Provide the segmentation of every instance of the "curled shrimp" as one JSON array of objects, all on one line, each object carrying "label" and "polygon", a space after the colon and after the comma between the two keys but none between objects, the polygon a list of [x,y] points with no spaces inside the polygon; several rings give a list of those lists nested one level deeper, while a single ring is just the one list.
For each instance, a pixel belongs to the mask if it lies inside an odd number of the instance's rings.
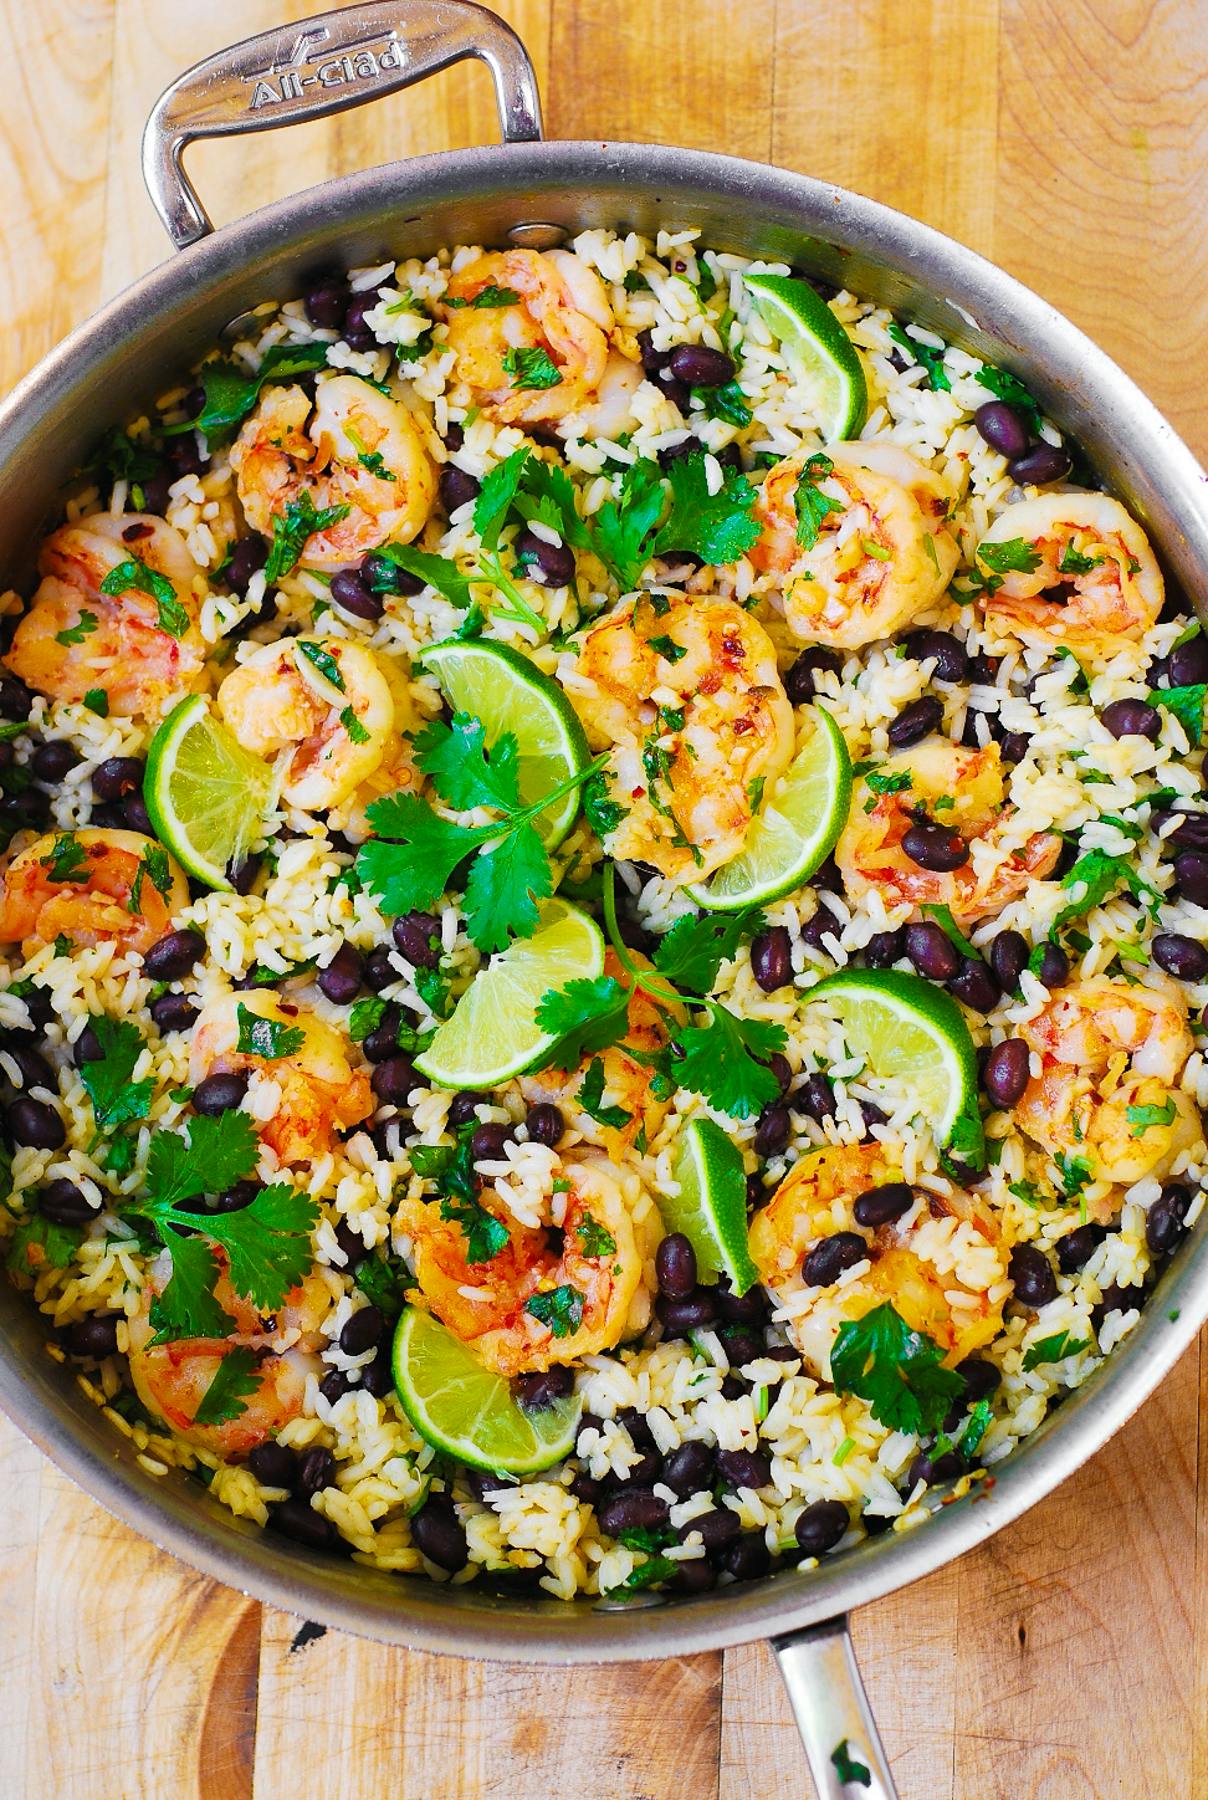
[{"label": "curled shrimp", "polygon": [[[284,1166],[318,1159],[332,1148],[337,1133],[359,1124],[373,1113],[375,1105],[367,1073],[350,1062],[347,1044],[341,1033],[310,1011],[265,990],[254,989],[219,998],[203,1008],[194,1027],[190,1060],[190,1082],[195,1086],[211,1074],[241,1071],[259,1077],[252,1110],[260,1125],[260,1136]],[[269,1117],[264,1117],[265,1102],[276,1100]],[[267,1028],[257,1028],[257,1020],[268,1021]]]},{"label": "curled shrimp", "polygon": [[[224,1269],[215,1286],[214,1295],[234,1326],[227,1338],[187,1338],[155,1344],[149,1308],[172,1274],[171,1256],[164,1251],[150,1266],[140,1308],[128,1321],[130,1375],[137,1393],[147,1410],[161,1418],[187,1442],[225,1458],[240,1459],[301,1414],[308,1375],[323,1372],[317,1353],[322,1343],[320,1328],[333,1302],[323,1278],[311,1274],[292,1290],[274,1316],[262,1317],[247,1298],[235,1292]],[[252,1350],[257,1358],[253,1373],[258,1383],[237,1417],[220,1424],[197,1424],[197,1412],[225,1356],[236,1347]]]},{"label": "curled shrimp", "polygon": [[[977,750],[935,738],[887,759],[875,768],[876,788],[870,788],[867,775],[856,784],[848,820],[835,853],[848,895],[855,900],[876,889],[889,904],[946,904],[957,919],[968,922],[993,916],[1054,868],[1063,844],[1058,833],[1037,833],[1004,858],[995,853],[1015,810],[1007,804],[999,746],[993,742]],[[970,855],[961,866],[938,872],[921,866],[908,854],[905,839],[921,817],[951,829],[956,854],[962,839]]]},{"label": "curled shrimp", "polygon": [[[438,310],[447,324],[447,342],[456,354],[455,379],[471,389],[478,405],[499,423],[537,424],[558,422],[598,401],[609,366],[609,336],[616,322],[601,278],[570,252],[515,249],[481,255],[453,274]],[[524,371],[525,355],[545,354],[545,377],[556,373],[557,379],[539,387]],[[500,298],[501,304],[482,305],[483,297]],[[611,377],[621,379],[614,361]]]},{"label": "curled shrimp", "polygon": [[181,869],[154,840],[139,833],[116,829],[87,828],[72,832],[46,834],[14,856],[5,872],[0,910],[0,943],[20,942],[26,956],[63,935],[77,948],[113,942],[122,949],[143,953],[168,930],[174,916],[189,904],[187,881]]},{"label": "curled shrimp", "polygon": [[[62,526],[46,539],[39,555],[40,584],[16,630],[4,664],[28,686],[56,700],[79,703],[90,691],[104,690],[112,715],[156,717],[166,703],[205,686],[205,646],[197,626],[198,594],[204,590],[203,578],[180,533],[157,516],[136,514],[94,514],[77,523]],[[102,591],[102,584],[123,566],[141,585],[124,586],[116,595]],[[159,594],[146,590],[161,583]]]},{"label": "curled shrimp", "polygon": [[[605,1125],[585,1114],[575,1116],[583,1140],[606,1149],[611,1156],[620,1160],[640,1136],[643,1143],[652,1142],[668,1108],[668,1100],[656,1095],[656,1071],[649,1060],[641,1060],[630,1052],[637,1051],[643,1059],[653,1059],[669,1040],[663,1013],[643,989],[635,988],[627,1006],[628,1027],[623,1042],[597,1053],[603,1067],[605,1104],[620,1106],[629,1116],[622,1126]],[[545,1102],[576,1107],[579,1088],[594,1057],[590,1054],[573,1069],[547,1068],[519,1079],[519,1090],[529,1106]],[[605,974],[625,983],[628,973],[611,947],[605,953]],[[635,967],[650,968],[647,960],[631,950],[628,956]]]},{"label": "curled shrimp", "polygon": [[628,811],[607,838],[609,855],[652,863],[669,879],[683,883],[700,880],[740,852],[755,809],[760,783],[767,784],[787,766],[794,749],[794,718],[778,673],[774,648],[763,626],[733,601],[668,594],[638,596],[592,624],[566,683],[593,749],[611,749],[609,776],[612,795]]},{"label": "curled shrimp", "polygon": [[306,539],[299,561],[304,568],[331,569],[350,564],[387,541],[408,542],[417,536],[430,515],[436,492],[436,471],[417,424],[404,405],[356,376],[339,374],[320,383],[313,404],[301,386],[269,386],[230,450],[239,500],[250,526],[269,537],[290,508],[307,496],[315,512],[343,508],[341,515]]},{"label": "curled shrimp", "polygon": [[217,697],[218,711],[242,744],[254,753],[269,758],[289,749],[281,791],[286,801],[305,810],[327,810],[345,801],[389,759],[396,760],[400,730],[411,723],[408,701],[400,721],[399,699],[375,654],[357,643],[337,638],[310,639],[288,638],[261,647],[222,681]]},{"label": "curled shrimp", "polygon": [[1118,501],[1099,493],[1074,492],[1039,495],[1006,508],[991,525],[976,552],[985,586],[980,603],[987,621],[1033,646],[1067,645],[1111,655],[1122,641],[1139,640],[1158,617],[1164,600],[1164,581],[1145,534]]},{"label": "curled shrimp", "polygon": [[[860,1318],[882,1303],[890,1302],[912,1330],[925,1333],[943,1349],[945,1362],[952,1366],[993,1339],[1001,1329],[1008,1253],[993,1214],[974,1196],[962,1191],[916,1193],[914,1205],[897,1220],[868,1231],[856,1224],[853,1207],[862,1192],[903,1180],[901,1165],[887,1145],[824,1146],[803,1155],[750,1223],[750,1253],[763,1281],[784,1307],[789,1331],[815,1373],[829,1380],[831,1349],[841,1324]],[[804,1279],[803,1262],[817,1245],[841,1230],[867,1237],[868,1267],[833,1285],[810,1286]]]},{"label": "curled shrimp", "polygon": [[[783,611],[790,630],[799,640],[852,650],[889,635],[934,604],[948,585],[959,560],[959,548],[946,523],[952,495],[941,477],[908,452],[893,445],[857,442],[829,445],[824,457],[791,456],[768,471],[753,514],[764,530],[748,554],[753,566],[783,578]],[[815,492],[815,538],[803,544],[811,528],[798,522],[811,514],[800,504],[799,487],[804,479]]]},{"label": "curled shrimp", "polygon": [[557,1365],[572,1365],[584,1356],[603,1352],[644,1329],[651,1312],[650,1263],[660,1235],[656,1210],[649,1201],[639,1222],[626,1203],[616,1170],[603,1160],[563,1160],[563,1176],[571,1182],[557,1228],[524,1227],[511,1219],[498,1195],[488,1187],[479,1196],[480,1205],[508,1230],[508,1242],[486,1261],[469,1261],[469,1242],[460,1223],[441,1217],[441,1202],[404,1202],[400,1223],[412,1236],[415,1273],[421,1301],[490,1368],[507,1377]]},{"label": "curled shrimp", "polygon": [[1016,1123],[1050,1154],[1088,1165],[1092,1180],[1129,1185],[1147,1176],[1164,1177],[1180,1153],[1202,1142],[1202,1120],[1193,1100],[1175,1086],[1193,1047],[1184,1001],[1173,985],[1132,986],[1100,976],[1057,991],[1041,1012],[1019,1028],[1041,1065],[1014,1109]]}]

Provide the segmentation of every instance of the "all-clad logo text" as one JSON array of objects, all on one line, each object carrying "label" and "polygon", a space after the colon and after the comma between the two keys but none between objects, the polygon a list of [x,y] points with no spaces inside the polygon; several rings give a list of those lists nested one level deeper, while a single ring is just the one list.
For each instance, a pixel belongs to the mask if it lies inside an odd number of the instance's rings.
[{"label": "all-clad logo text", "polygon": [[323,56],[323,46],[331,34],[326,26],[302,30],[294,40],[287,56],[278,55],[267,67],[250,72],[244,79],[254,84],[249,103],[249,111],[300,99],[312,88],[330,88],[375,79],[381,72],[405,68],[405,52],[394,33],[373,33],[346,46],[339,55]]}]

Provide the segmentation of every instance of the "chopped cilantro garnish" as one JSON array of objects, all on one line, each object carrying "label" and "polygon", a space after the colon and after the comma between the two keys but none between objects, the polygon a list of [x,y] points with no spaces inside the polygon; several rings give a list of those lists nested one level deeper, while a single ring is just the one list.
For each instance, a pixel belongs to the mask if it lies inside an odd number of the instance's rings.
[{"label": "chopped cilantro garnish", "polygon": [[823,453],[816,453],[807,459],[798,478],[794,498],[797,521],[796,536],[799,543],[808,550],[816,544],[822,523],[829,514],[842,511],[842,502],[822,492],[820,482],[833,473],[834,462]]},{"label": "chopped cilantro garnish", "polygon": [[601,1057],[597,1056],[590,1062],[582,1080],[576,1096],[577,1103],[588,1116],[603,1126],[622,1130],[631,1120],[632,1114],[623,1107],[605,1104],[603,1100],[605,1081],[604,1065]]},{"label": "chopped cilantro garnish", "polygon": [[616,1239],[588,1212],[578,1221],[577,1233],[583,1256],[590,1258],[601,1258],[611,1256],[617,1251]]},{"label": "chopped cilantro garnish", "polygon": [[1151,689],[1147,697],[1150,704],[1162,706],[1179,720],[1192,748],[1198,746],[1202,738],[1205,702],[1208,691],[1208,684],[1197,683],[1183,686]]},{"label": "chopped cilantro garnish", "polygon": [[240,1002],[237,1008],[238,1038],[236,1049],[239,1054],[249,1054],[268,1059],[274,1059],[295,1054],[305,1043],[304,1029],[255,1013]]},{"label": "chopped cilantro garnish", "polygon": [[889,337],[910,355],[914,363],[922,366],[925,371],[928,387],[933,390],[950,391],[951,383],[944,366],[945,346],[938,347],[925,343],[911,335],[895,321],[888,328]]},{"label": "chopped cilantro garnish", "polygon": [[109,716],[109,700],[107,692],[102,688],[94,688],[86,691],[84,695],[82,704],[97,716],[103,718]]},{"label": "chopped cilantro garnish", "polygon": [[40,865],[47,870],[49,881],[57,883],[73,882],[79,879],[88,866],[89,858],[86,850],[77,837],[71,834],[60,834],[55,837],[50,852],[40,860]]},{"label": "chopped cilantro garnish", "polygon": [[913,1330],[888,1301],[854,1321],[845,1321],[840,1328],[830,1355],[834,1388],[867,1400],[874,1418],[888,1428],[918,1434],[935,1430],[966,1386],[960,1374],[943,1366],[943,1349],[927,1335]]},{"label": "chopped cilantro garnish", "polygon": [[1176,1107],[1173,1096],[1169,1096],[1162,1105],[1152,1104],[1131,1105],[1126,1107],[1126,1115],[1131,1131],[1130,1135],[1135,1138],[1141,1138],[1151,1127],[1171,1125],[1176,1117]]},{"label": "chopped cilantro garnish", "polygon": [[182,638],[190,628],[190,616],[177,598],[175,587],[168,577],[152,569],[138,557],[132,557],[115,566],[100,583],[100,591],[109,597],[117,597],[131,590],[142,591],[156,600],[159,628],[176,639]]},{"label": "chopped cilantro garnish", "polygon": [[848,1747],[848,1738],[843,1738],[832,1752],[830,1759],[835,1768],[838,1779],[843,1784],[871,1787],[872,1782],[871,1772],[866,1766],[850,1754]]},{"label": "chopped cilantro garnish", "polygon": [[981,543],[976,552],[978,560],[988,568],[1000,575],[1015,571],[1028,573],[1033,571],[1039,566],[1041,559],[1039,552],[1021,538]]},{"label": "chopped cilantro garnish", "polygon": [[574,1066],[584,1058],[619,1042],[627,1033],[630,990],[612,975],[571,980],[562,989],[549,991],[539,1000],[534,1019],[541,1030],[557,1037],[554,1056],[566,1066]]},{"label": "chopped cilantro garnish", "polygon": [[221,1425],[235,1420],[247,1410],[247,1400],[260,1386],[255,1353],[249,1348],[237,1346],[224,1355],[194,1415],[194,1423],[203,1426]]},{"label": "chopped cilantro garnish", "polygon": [[107,1131],[120,1124],[147,1117],[155,1085],[153,1077],[134,1082],[130,1079],[143,1049],[143,1039],[136,1026],[128,1020],[116,1020],[94,1015],[89,1023],[103,1054],[100,1059],[83,1061],[79,1066],[80,1079],[90,1097],[98,1130]]},{"label": "chopped cilantro garnish", "polygon": [[975,379],[988,390],[1023,414],[1030,433],[1034,436],[1039,436],[1043,422],[1043,415],[1039,406],[1025,385],[1010,372],[991,365],[985,365],[975,374]]},{"label": "chopped cilantro garnish", "polygon": [[507,350],[502,359],[502,366],[511,378],[511,388],[518,390],[545,390],[562,383],[562,374],[543,347],[512,347]]},{"label": "chopped cilantro garnish", "polygon": [[350,741],[356,745],[362,745],[370,742],[370,734],[350,704],[343,709],[339,716],[340,723],[346,732]]},{"label": "chopped cilantro garnish", "polygon": [[75,646],[83,642],[85,638],[97,630],[99,621],[94,613],[87,609],[81,609],[76,624],[55,634],[55,641],[63,647]]},{"label": "chopped cilantro garnish", "polygon": [[524,1310],[547,1327],[555,1338],[560,1339],[573,1335],[581,1323],[583,1314],[583,1296],[576,1288],[564,1284],[547,1291],[533,1294],[527,1302]]},{"label": "chopped cilantro garnish", "polygon": [[346,503],[316,510],[308,490],[303,489],[298,498],[289,502],[283,513],[274,515],[272,541],[265,569],[266,582],[270,587],[278,582],[295,567],[311,537],[326,530],[349,515],[350,508]]},{"label": "chopped cilantro garnish", "polygon": [[1074,1340],[1068,1330],[1063,1330],[1031,1345],[1025,1353],[1022,1366],[1025,1372],[1029,1372],[1044,1364],[1055,1363],[1090,1347],[1090,1340]]},{"label": "chopped cilantro garnish", "polygon": [[205,403],[200,414],[179,430],[200,429],[208,440],[234,427],[253,410],[262,388],[269,380],[281,380],[318,371],[326,366],[328,346],[325,342],[295,345],[274,345],[267,352],[257,372],[252,375],[230,363],[217,361],[205,364],[198,375],[205,394]]}]

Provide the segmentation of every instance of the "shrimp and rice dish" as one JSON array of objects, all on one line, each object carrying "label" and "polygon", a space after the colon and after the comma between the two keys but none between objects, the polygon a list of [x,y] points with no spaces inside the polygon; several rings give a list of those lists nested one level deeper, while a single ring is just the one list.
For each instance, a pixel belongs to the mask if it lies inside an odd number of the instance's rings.
[{"label": "shrimp and rice dish", "polygon": [[594,229],[549,252],[469,248],[318,276],[300,299],[255,308],[143,415],[119,421],[66,493],[30,577],[0,599],[2,1225],[7,1272],[42,1314],[48,1343],[154,1476],[197,1480],[235,1516],[381,1570],[625,1601],[644,1588],[684,1594],[813,1563],[972,1491],[1135,1327],[1158,1272],[1204,1208],[1208,871],[1201,746],[1208,646],[1190,607],[1168,591],[1146,534],[1014,376],[865,300],[669,231],[650,239]]}]

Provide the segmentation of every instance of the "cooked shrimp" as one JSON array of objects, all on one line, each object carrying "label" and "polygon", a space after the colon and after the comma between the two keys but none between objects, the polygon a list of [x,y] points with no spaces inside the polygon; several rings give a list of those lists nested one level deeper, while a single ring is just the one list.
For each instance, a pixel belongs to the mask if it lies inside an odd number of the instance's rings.
[{"label": "cooked shrimp", "polygon": [[[236,1293],[224,1270],[215,1285],[215,1298],[232,1320],[233,1329],[227,1338],[177,1339],[154,1345],[149,1307],[171,1275],[171,1257],[164,1251],[151,1265],[141,1308],[128,1322],[130,1375],[142,1403],[190,1443],[226,1458],[238,1459],[275,1434],[302,1411],[307,1375],[322,1374],[320,1326],[333,1304],[324,1280],[312,1274],[292,1290],[274,1316],[261,1317],[248,1299]],[[226,1354],[238,1346],[256,1352],[256,1388],[237,1417],[221,1424],[196,1424],[196,1414]]]},{"label": "cooked shrimp", "polygon": [[122,949],[143,953],[168,930],[174,915],[190,903],[186,879],[180,868],[155,840],[134,831],[88,828],[71,832],[47,834],[22,850],[7,866],[0,905],[0,943],[21,942],[25,956],[63,936],[77,948],[112,942]]},{"label": "cooked shrimp", "polygon": [[[44,542],[38,559],[42,580],[18,626],[4,664],[29,686],[53,699],[79,703],[91,690],[104,690],[112,715],[156,717],[166,703],[205,686],[205,646],[197,626],[199,595],[205,582],[180,533],[157,516],[136,514],[96,514],[54,531]],[[115,596],[102,591],[102,585],[120,566],[144,585],[127,585]],[[145,591],[162,579],[169,587],[159,595]]]},{"label": "cooked shrimp", "polygon": [[409,542],[418,535],[430,515],[436,492],[436,471],[418,426],[404,405],[355,375],[339,375],[320,383],[313,404],[300,386],[270,386],[229,452],[239,499],[250,526],[269,537],[290,506],[307,497],[316,512],[342,507],[342,515],[307,539],[299,559],[302,567],[328,569],[350,564],[387,541]]},{"label": "cooked shrimp", "polygon": [[1130,1185],[1148,1175],[1163,1178],[1180,1152],[1202,1142],[1202,1120],[1193,1100],[1175,1086],[1193,1046],[1183,999],[1172,983],[1150,988],[1097,977],[1058,991],[1039,1014],[1019,1028],[1041,1064],[1014,1110],[1015,1122],[1052,1155],[1085,1162],[1093,1180]]},{"label": "cooked shrimp", "polygon": [[[903,1180],[901,1164],[887,1146],[879,1144],[820,1148],[802,1156],[766,1205],[750,1222],[750,1251],[762,1279],[786,1309],[788,1329],[814,1372],[828,1380],[830,1352],[840,1326],[889,1301],[913,1330],[923,1332],[941,1346],[946,1364],[953,1365],[992,1340],[1001,1328],[1008,1253],[993,1215],[977,1197],[959,1190],[947,1194],[925,1193],[899,1220],[863,1232],[854,1220],[854,1203],[864,1191]],[[803,1277],[803,1261],[820,1243],[841,1230],[867,1236],[869,1267],[836,1285],[810,1286]]]},{"label": "cooked shrimp", "polygon": [[793,714],[779,676],[773,644],[758,620],[732,601],[670,594],[643,595],[620,606],[588,628],[567,689],[594,749],[612,749],[610,775],[613,796],[629,810],[607,839],[609,855],[652,862],[667,878],[683,883],[700,880],[741,851],[761,782],[768,783],[786,767],[795,749]]},{"label": "cooked shrimp", "polygon": [[[607,1161],[585,1159],[563,1161],[563,1174],[571,1183],[559,1228],[541,1229],[516,1224],[493,1189],[483,1189],[479,1204],[506,1227],[509,1241],[489,1260],[471,1263],[463,1226],[442,1216],[439,1201],[404,1202],[400,1223],[412,1235],[414,1264],[420,1298],[484,1363],[504,1376],[576,1363],[582,1357],[607,1350],[644,1329],[652,1311],[649,1272],[658,1233],[655,1207],[637,1224],[623,1196],[617,1173]],[[551,1305],[557,1331],[548,1321]]]},{"label": "cooked shrimp", "polygon": [[[259,1133],[283,1165],[310,1161],[330,1151],[337,1133],[360,1123],[372,1114],[375,1104],[366,1070],[352,1065],[344,1035],[311,1012],[266,990],[253,989],[214,1000],[202,1010],[194,1027],[190,1060],[190,1082],[195,1086],[209,1075],[225,1072],[254,1072],[277,1089],[277,1105]],[[263,1050],[248,1048],[257,1030],[256,1019],[270,1022],[261,1035]]]},{"label": "cooked shrimp", "polygon": [[343,802],[400,749],[400,731],[413,723],[405,696],[401,720],[399,699],[375,654],[357,643],[337,638],[287,638],[261,647],[223,680],[216,699],[219,712],[243,745],[256,754],[269,758],[289,749],[281,792],[286,801],[306,810],[327,810]]},{"label": "cooked shrimp", "polygon": [[[1000,752],[995,742],[976,750],[934,738],[911,750],[888,757],[874,769],[878,789],[870,789],[867,777],[857,782],[848,821],[835,853],[848,896],[855,900],[875,889],[890,903],[949,905],[955,917],[967,922],[993,916],[1054,868],[1063,844],[1058,833],[1036,833],[1003,859],[993,853],[1005,833],[1014,809],[1007,803]],[[957,867],[937,871],[920,865],[905,849],[906,835],[921,817],[951,830],[958,855],[957,837],[969,847],[969,859]]]},{"label": "cooked shrimp", "polygon": [[1043,494],[1006,508],[991,525],[976,552],[984,580],[1000,584],[982,593],[981,604],[986,620],[1033,646],[1068,645],[1111,655],[1123,641],[1140,639],[1157,618],[1164,601],[1164,581],[1145,534],[1118,501],[1100,493]]},{"label": "cooked shrimp", "polygon": [[[643,1145],[652,1141],[667,1111],[668,1100],[655,1095],[656,1070],[628,1052],[632,1049],[652,1059],[669,1041],[664,1013],[642,989],[635,989],[628,1006],[628,1028],[624,1042],[597,1053],[603,1066],[605,1104],[622,1106],[629,1120],[621,1127],[602,1125],[585,1114],[576,1114],[576,1124],[586,1142],[600,1145],[619,1160],[640,1136]],[[589,1055],[573,1069],[550,1068],[519,1078],[519,1091],[529,1105],[547,1102],[575,1108],[578,1091],[593,1057]],[[605,954],[605,974],[624,982],[627,974],[611,947]],[[636,965],[649,969],[647,960],[631,950],[629,959]]]},{"label": "cooked shrimp", "polygon": [[[799,640],[851,650],[887,636],[934,604],[947,586],[960,558],[957,544],[946,524],[951,496],[941,477],[908,452],[893,445],[857,442],[829,445],[824,457],[793,456],[777,464],[766,476],[754,514],[765,529],[748,556],[755,567],[784,577],[783,610],[790,629]],[[815,539],[806,546],[799,538],[798,489],[805,479],[820,497]]]},{"label": "cooked shrimp", "polygon": [[[615,319],[601,278],[570,252],[515,249],[480,255],[453,275],[438,310],[447,323],[447,341],[456,353],[455,379],[472,389],[476,403],[500,423],[535,424],[559,422],[600,397],[609,363],[609,338]],[[556,373],[557,381],[538,387],[523,372],[524,353],[544,354],[546,374]],[[501,305],[474,304],[489,291],[505,300]]]}]

